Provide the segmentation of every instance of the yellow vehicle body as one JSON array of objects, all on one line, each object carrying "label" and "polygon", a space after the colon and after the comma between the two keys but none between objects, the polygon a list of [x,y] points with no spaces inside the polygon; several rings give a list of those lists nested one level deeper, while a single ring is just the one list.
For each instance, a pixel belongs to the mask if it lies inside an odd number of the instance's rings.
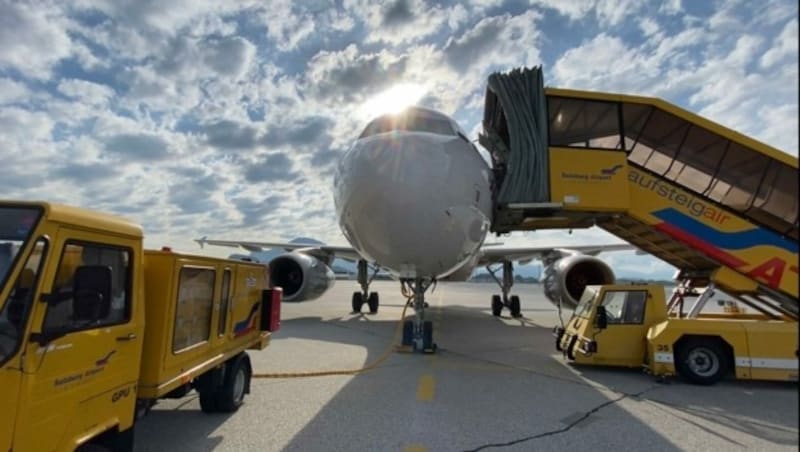
[{"label": "yellow vehicle body", "polygon": [[160,251],[144,251],[142,228],[118,217],[50,203],[0,202],[0,419],[0,450],[29,451],[72,450],[91,441],[118,451],[132,448],[134,419],[157,398],[179,396],[204,381],[206,394],[218,394],[227,369],[249,377],[249,361],[243,350],[265,348],[271,334],[263,328],[264,294],[270,283],[264,265]]},{"label": "yellow vehicle body", "polygon": [[695,383],[712,384],[730,373],[741,379],[798,381],[798,333],[797,322],[788,318],[775,320],[760,314],[748,314],[736,309],[727,309],[714,313],[700,313],[693,318],[687,318],[678,312],[668,311],[664,288],[659,285],[605,285],[587,287],[575,312],[563,328],[557,327],[555,331],[557,348],[571,361],[580,364],[631,367],[643,367],[656,376],[662,377],[680,375]]}]

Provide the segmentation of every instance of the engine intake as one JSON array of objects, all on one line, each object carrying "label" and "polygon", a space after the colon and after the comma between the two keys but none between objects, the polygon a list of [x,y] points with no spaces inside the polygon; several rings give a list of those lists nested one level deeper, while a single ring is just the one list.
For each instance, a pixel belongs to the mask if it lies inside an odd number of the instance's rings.
[{"label": "engine intake", "polygon": [[593,285],[614,284],[615,276],[611,268],[603,261],[596,257],[584,255],[573,255],[559,259],[545,269],[544,274],[544,292],[549,301],[556,305],[561,301],[561,306],[570,309],[575,309],[586,286]]},{"label": "engine intake", "polygon": [[316,258],[302,253],[290,252],[274,258],[269,262],[270,274],[270,282],[273,287],[281,287],[283,291],[283,302],[312,300],[319,297],[335,284],[335,276],[330,267]]}]

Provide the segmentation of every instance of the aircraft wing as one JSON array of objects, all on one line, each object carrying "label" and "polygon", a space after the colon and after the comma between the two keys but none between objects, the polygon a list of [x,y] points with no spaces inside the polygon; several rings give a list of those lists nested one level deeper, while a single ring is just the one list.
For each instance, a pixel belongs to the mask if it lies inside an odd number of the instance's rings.
[{"label": "aircraft wing", "polygon": [[351,261],[355,261],[362,259],[354,248],[345,246],[337,246],[302,243],[264,242],[225,240],[217,240],[204,238],[194,240],[202,247],[205,245],[224,246],[236,248],[240,247],[248,251],[255,252],[259,252],[265,249],[281,248],[287,251],[292,251],[305,252],[310,255],[323,254],[332,257],[339,258]]},{"label": "aircraft wing", "polygon": [[609,244],[605,245],[585,245],[561,247],[537,247],[515,248],[482,248],[478,263],[481,266],[508,261],[522,261],[526,263],[534,259],[540,259],[552,253],[558,253],[564,256],[574,254],[582,254],[594,256],[602,252],[611,251],[638,250],[635,246],[628,244]]}]

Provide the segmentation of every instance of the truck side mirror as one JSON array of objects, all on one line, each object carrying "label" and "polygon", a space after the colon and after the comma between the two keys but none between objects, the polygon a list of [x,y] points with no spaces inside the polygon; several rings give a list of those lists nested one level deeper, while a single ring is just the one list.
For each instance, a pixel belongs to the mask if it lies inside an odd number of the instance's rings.
[{"label": "truck side mirror", "polygon": [[607,328],[608,323],[608,319],[606,310],[604,306],[598,306],[597,308],[595,320],[595,324],[598,329],[603,329]]},{"label": "truck side mirror", "polygon": [[93,266],[81,266],[76,269],[73,282],[73,319],[79,321],[95,321],[106,317],[110,314],[111,300],[112,271],[110,266],[91,265]]}]

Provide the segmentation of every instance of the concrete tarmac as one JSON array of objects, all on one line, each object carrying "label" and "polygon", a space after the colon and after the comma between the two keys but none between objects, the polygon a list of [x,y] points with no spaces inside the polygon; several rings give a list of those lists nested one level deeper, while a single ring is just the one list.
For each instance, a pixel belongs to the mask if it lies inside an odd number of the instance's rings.
[{"label": "concrete tarmac", "polygon": [[[195,392],[180,400],[163,400],[136,426],[136,451],[472,451],[485,450],[514,451],[583,449],[588,450],[793,450],[798,450],[798,384],[728,380],[711,387],[694,386],[676,378],[663,385],[638,370],[573,366],[555,350],[551,329],[559,322],[557,310],[544,298],[538,285],[516,285],[513,292],[522,297],[523,319],[512,319],[506,309],[500,319],[490,315],[490,296],[498,291],[495,284],[442,283],[429,295],[429,318],[435,322],[434,338],[440,349],[433,355],[394,352],[375,369],[358,375],[253,380],[250,394],[236,414],[202,414]],[[283,325],[266,350],[250,353],[255,372],[273,373],[357,369],[374,361],[393,345],[404,302],[397,282],[375,282],[371,288],[380,292],[382,306],[376,315],[350,313],[350,298],[357,285],[352,281],[337,281],[336,286],[317,301],[283,304]]]}]

